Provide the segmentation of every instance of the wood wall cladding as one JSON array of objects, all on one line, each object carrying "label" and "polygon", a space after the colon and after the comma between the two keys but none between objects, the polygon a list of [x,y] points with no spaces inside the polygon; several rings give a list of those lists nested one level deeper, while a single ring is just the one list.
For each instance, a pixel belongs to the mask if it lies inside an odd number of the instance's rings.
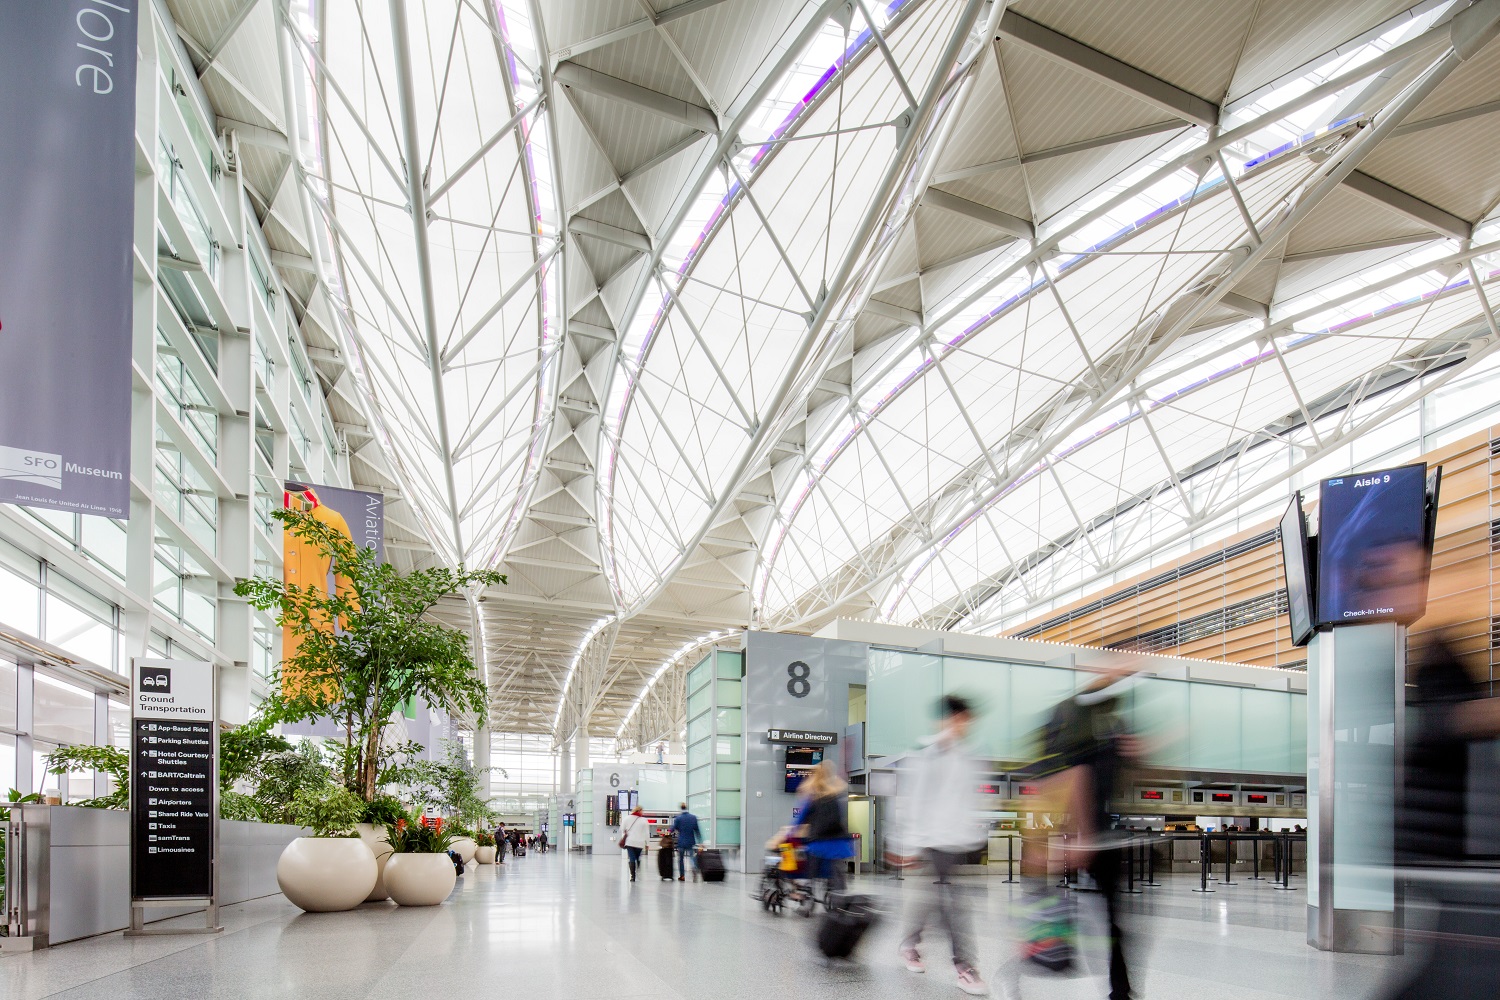
[{"label": "wood wall cladding", "polygon": [[[1292,645],[1285,603],[1285,583],[1275,519],[1008,631],[1008,635],[1096,646],[1148,649],[1155,652],[1254,665],[1294,667],[1305,664],[1306,650]],[[1412,639],[1441,630],[1456,643],[1477,678],[1498,682],[1494,637],[1500,634],[1500,593],[1496,587],[1500,558],[1500,429],[1500,424],[1423,455],[1423,461],[1444,467],[1427,614],[1411,627]]]}]

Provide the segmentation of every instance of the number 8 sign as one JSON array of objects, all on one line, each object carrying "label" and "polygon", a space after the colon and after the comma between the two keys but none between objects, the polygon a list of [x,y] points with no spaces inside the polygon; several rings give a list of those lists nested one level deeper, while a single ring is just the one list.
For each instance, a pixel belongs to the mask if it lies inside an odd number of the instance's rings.
[{"label": "number 8 sign", "polygon": [[787,668],[789,679],[787,683],[787,691],[795,698],[804,698],[810,693],[811,685],[809,680],[810,668],[808,664],[799,660],[789,664]]}]

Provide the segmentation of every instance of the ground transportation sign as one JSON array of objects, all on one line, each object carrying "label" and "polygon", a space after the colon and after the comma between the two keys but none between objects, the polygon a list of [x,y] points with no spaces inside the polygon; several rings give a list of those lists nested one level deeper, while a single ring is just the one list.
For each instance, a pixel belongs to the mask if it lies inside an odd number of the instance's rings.
[{"label": "ground transportation sign", "polygon": [[132,663],[131,836],[131,880],[133,900],[213,897],[218,775],[217,753],[216,668],[210,662],[138,658]]},{"label": "ground transportation sign", "polygon": [[135,133],[138,0],[0,1],[0,301],[0,501],[124,519],[129,517],[135,183]]}]

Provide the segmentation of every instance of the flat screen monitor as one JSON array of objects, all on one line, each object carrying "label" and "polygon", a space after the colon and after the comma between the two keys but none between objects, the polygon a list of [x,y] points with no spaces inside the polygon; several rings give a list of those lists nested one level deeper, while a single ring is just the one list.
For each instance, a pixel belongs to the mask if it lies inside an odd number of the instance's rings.
[{"label": "flat screen monitor", "polygon": [[1399,468],[1326,479],[1321,484],[1316,602],[1320,624],[1334,625],[1386,620],[1412,622],[1425,611],[1428,565],[1427,466],[1420,463]]},{"label": "flat screen monitor", "polygon": [[1297,646],[1306,645],[1315,629],[1313,595],[1311,583],[1309,551],[1300,491],[1294,495],[1280,522],[1280,539],[1288,602],[1288,611],[1292,643]]},{"label": "flat screen monitor", "polygon": [[784,791],[794,794],[807,774],[823,760],[824,747],[802,747],[790,746],[786,748]]}]

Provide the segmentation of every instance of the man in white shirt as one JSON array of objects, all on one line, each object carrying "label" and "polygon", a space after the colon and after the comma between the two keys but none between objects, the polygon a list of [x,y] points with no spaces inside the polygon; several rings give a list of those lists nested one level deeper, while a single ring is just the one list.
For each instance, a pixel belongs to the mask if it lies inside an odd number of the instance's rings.
[{"label": "man in white shirt", "polygon": [[970,995],[986,995],[988,988],[977,972],[966,904],[951,877],[954,869],[985,844],[986,831],[979,817],[978,791],[985,772],[964,743],[974,714],[967,700],[951,694],[940,701],[942,719],[936,739],[924,750],[909,757],[899,776],[898,848],[902,865],[926,862],[938,879],[914,906],[899,951],[907,969],[915,974],[927,971],[918,949],[927,926],[936,919],[949,934],[958,987]]}]

